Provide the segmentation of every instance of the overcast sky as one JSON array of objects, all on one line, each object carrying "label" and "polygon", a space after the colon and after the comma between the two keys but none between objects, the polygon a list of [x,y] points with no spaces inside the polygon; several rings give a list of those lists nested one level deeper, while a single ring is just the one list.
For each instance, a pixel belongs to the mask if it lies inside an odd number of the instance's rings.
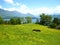
[{"label": "overcast sky", "polygon": [[22,13],[27,14],[25,13],[30,13],[36,15],[38,15],[42,13],[51,14],[56,13],[60,13],[60,0],[0,0],[0,9],[8,10],[11,11],[15,11],[15,10]]}]

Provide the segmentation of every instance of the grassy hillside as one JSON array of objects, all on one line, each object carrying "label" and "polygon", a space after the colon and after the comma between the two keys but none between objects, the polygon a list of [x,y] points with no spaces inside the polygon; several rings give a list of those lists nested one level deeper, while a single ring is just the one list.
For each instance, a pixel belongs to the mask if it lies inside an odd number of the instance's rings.
[{"label": "grassy hillside", "polygon": [[[0,45],[60,45],[60,30],[52,29],[48,28],[45,26],[40,25],[36,24],[24,24],[20,25],[0,25]],[[31,31],[34,29],[40,29],[42,31],[40,32],[35,32]]]}]

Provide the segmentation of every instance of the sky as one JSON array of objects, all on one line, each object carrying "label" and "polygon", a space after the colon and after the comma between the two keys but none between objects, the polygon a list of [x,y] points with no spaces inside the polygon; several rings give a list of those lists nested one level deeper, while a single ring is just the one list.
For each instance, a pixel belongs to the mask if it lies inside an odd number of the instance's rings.
[{"label": "sky", "polygon": [[2,9],[10,11],[17,11],[21,13],[25,14],[29,13],[34,15],[38,15],[42,13],[50,14],[59,13],[60,13],[60,0],[0,0],[0,9]]}]

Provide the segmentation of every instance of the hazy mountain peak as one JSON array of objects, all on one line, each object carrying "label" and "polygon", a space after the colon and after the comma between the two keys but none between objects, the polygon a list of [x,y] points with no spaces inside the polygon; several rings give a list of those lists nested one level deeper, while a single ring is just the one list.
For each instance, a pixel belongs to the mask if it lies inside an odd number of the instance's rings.
[{"label": "hazy mountain peak", "polygon": [[33,17],[35,16],[29,13],[25,14],[15,11],[9,11],[1,9],[0,10],[0,16],[2,16],[4,18],[16,17],[27,17],[28,16]]}]

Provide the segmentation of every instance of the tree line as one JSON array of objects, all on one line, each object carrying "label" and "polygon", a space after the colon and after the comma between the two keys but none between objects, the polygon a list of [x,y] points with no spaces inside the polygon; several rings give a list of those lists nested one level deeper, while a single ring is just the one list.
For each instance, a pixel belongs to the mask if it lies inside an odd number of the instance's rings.
[{"label": "tree line", "polygon": [[[38,19],[36,20],[36,24],[44,25],[49,27],[52,28],[60,29],[60,18],[54,17],[56,18],[52,18],[52,17],[53,16],[49,15],[43,13],[41,14],[40,15],[40,19]],[[8,21],[3,19],[0,15],[0,24],[13,24],[11,25],[21,24],[32,23],[32,17],[24,17],[26,18],[18,17],[13,17],[9,20]],[[39,20],[40,20],[40,21],[39,22]]]},{"label": "tree line", "polygon": [[42,13],[40,16],[40,22],[38,22],[39,24],[47,26],[51,28],[53,28],[60,29],[60,18],[54,17],[56,18],[52,18],[52,17],[53,16]]},{"label": "tree line", "polygon": [[0,15],[0,24],[10,24],[14,25],[19,24],[31,23],[32,23],[32,18],[30,17],[24,17],[26,18],[20,17],[13,17],[9,19],[11,20],[4,20]]}]

